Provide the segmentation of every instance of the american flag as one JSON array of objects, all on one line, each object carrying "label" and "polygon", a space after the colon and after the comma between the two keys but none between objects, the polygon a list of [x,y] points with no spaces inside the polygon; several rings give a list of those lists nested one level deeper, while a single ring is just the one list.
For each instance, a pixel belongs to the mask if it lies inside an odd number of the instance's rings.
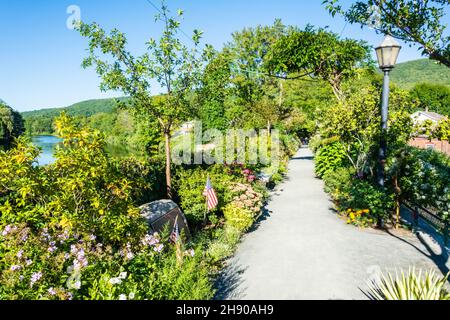
[{"label": "american flag", "polygon": [[180,237],[179,232],[178,221],[177,223],[178,218],[178,216],[175,221],[174,227],[170,236],[170,240],[174,243],[177,243]]},{"label": "american flag", "polygon": [[208,211],[210,211],[214,209],[218,204],[218,199],[214,189],[211,182],[210,178],[208,177],[205,189],[203,194],[207,199],[207,205]]}]

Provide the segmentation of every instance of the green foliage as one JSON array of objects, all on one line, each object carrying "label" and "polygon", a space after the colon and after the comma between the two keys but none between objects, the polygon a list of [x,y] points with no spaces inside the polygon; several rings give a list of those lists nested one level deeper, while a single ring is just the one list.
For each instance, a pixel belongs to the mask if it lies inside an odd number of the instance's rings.
[{"label": "green foliage", "polygon": [[315,29],[309,25],[304,31],[296,30],[291,30],[288,35],[284,36],[272,47],[267,60],[267,68],[276,73],[285,73],[304,74],[321,79],[328,83],[333,90],[337,98],[340,99],[342,94],[341,89],[342,82],[353,77],[358,68],[371,65],[371,59],[369,53],[369,46],[365,42],[348,39],[342,40],[338,35],[322,29]]},{"label": "green foliage", "polygon": [[418,274],[415,269],[410,269],[406,274],[403,270],[399,276],[397,271],[394,278],[390,273],[386,275],[382,275],[379,281],[374,280],[368,283],[369,289],[369,297],[373,300],[450,300],[450,294],[447,292],[446,287],[447,280],[449,275],[443,278],[436,275],[435,271],[431,270],[424,273],[420,270]]},{"label": "green foliage", "polygon": [[[125,34],[114,28],[108,35],[97,23],[88,24],[82,23],[77,27],[81,35],[89,40],[89,55],[83,62],[83,68],[94,67],[102,80],[100,87],[103,91],[120,91],[131,97],[132,105],[135,111],[156,121],[165,140],[166,176],[167,197],[172,198],[173,194],[172,185],[170,140],[173,128],[192,117],[192,108],[190,108],[190,101],[193,91],[197,86],[200,80],[202,65],[206,56],[210,55],[211,48],[207,46],[203,53],[199,52],[199,45],[202,33],[195,29],[192,36],[194,47],[190,48],[184,45],[180,40],[182,11],[178,11],[177,16],[170,16],[170,12],[164,0],[155,20],[164,23],[164,30],[159,40],[151,39],[146,43],[147,52],[135,58],[127,49],[127,40]],[[154,99],[151,95],[151,84],[155,81],[165,90],[165,95]]]},{"label": "green foliage", "polygon": [[332,198],[336,201],[339,207],[341,203],[345,203],[346,199],[348,199],[350,195],[350,190],[352,181],[356,178],[356,174],[353,168],[341,167],[329,172],[322,177],[325,183],[325,191],[330,194]]},{"label": "green foliage", "polygon": [[[380,101],[381,82],[376,76],[365,73],[361,75],[368,78],[355,79],[350,83],[345,83],[344,90],[345,99],[327,108],[320,110],[319,123],[319,132],[322,139],[338,139],[343,146],[350,162],[360,176],[372,175],[375,170],[377,153],[381,130],[381,116],[379,111]],[[416,106],[407,92],[393,87],[391,93],[389,115],[389,129],[386,137],[392,150],[405,145],[410,139],[413,129],[410,113]]]},{"label": "green foliage", "polygon": [[363,227],[372,227],[379,217],[384,219],[388,218],[394,207],[394,196],[387,190],[383,190],[369,181],[358,178],[354,169],[346,167],[342,167],[332,171],[323,176],[326,185],[325,189],[331,196],[336,203],[337,209],[340,213],[348,217],[348,223]]},{"label": "green foliage", "polygon": [[413,148],[405,148],[396,158],[389,160],[388,165],[389,175],[397,175],[401,198],[409,201],[423,207],[429,207],[437,209],[440,216],[445,219],[449,219],[450,199],[450,192],[448,182],[450,179],[450,158],[444,154],[430,150],[424,150]]},{"label": "green foliage", "polygon": [[446,33],[446,17],[449,0],[425,0],[421,1],[409,0],[400,1],[394,0],[387,0],[383,1],[375,0],[368,0],[356,1],[346,10],[342,9],[341,0],[325,0],[323,2],[330,13],[334,16],[339,13],[349,22],[371,27],[376,29],[380,33],[389,34],[408,43],[418,45],[423,55],[429,56],[430,58],[450,67],[450,39]]},{"label": "green foliage", "polygon": [[[184,251],[182,263],[180,265],[173,249],[171,248],[160,254],[155,254],[155,252],[144,252],[138,255],[125,265],[118,265],[112,262],[106,269],[107,271],[101,274],[97,274],[89,291],[89,298],[95,300],[115,300],[119,299],[132,300],[202,300],[211,299],[213,294],[212,284],[209,280],[208,266],[203,260],[202,255],[192,250]],[[120,279],[120,274],[126,274],[125,279]],[[111,279],[115,279],[115,284],[111,284]]]},{"label": "green foliage", "polygon": [[416,85],[411,92],[413,99],[417,100],[419,104],[420,109],[438,113],[445,116],[450,116],[450,87],[441,85],[422,83],[423,84]]},{"label": "green foliage", "polygon": [[321,178],[330,173],[340,168],[345,164],[346,156],[345,150],[342,144],[338,142],[334,142],[320,148],[315,157],[316,168],[316,172],[317,176]]},{"label": "green foliage", "polygon": [[63,146],[57,150],[55,164],[45,169],[33,166],[34,159],[38,154],[37,150],[27,145],[24,140],[19,140],[16,148],[0,154],[0,169],[2,176],[0,183],[0,193],[1,199],[0,206],[2,225],[13,223],[31,223],[35,225],[41,225],[43,219],[50,219],[52,225],[60,225],[71,230],[88,230],[109,241],[118,241],[133,229],[137,233],[140,219],[139,213],[133,206],[130,192],[133,187],[140,188],[139,181],[129,181],[124,179],[104,151],[104,140],[98,132],[77,128],[67,116],[63,115],[57,121],[57,130],[60,137],[64,139]]},{"label": "green foliage", "polygon": [[117,106],[117,101],[122,102],[127,101],[127,98],[120,98],[116,99],[104,99],[90,100],[77,103],[68,107],[62,108],[45,109],[21,113],[24,119],[26,130],[29,135],[38,135],[53,134],[55,133],[54,124],[54,120],[63,112],[72,117],[77,118],[82,118],[91,117],[100,113],[103,114],[110,114],[115,113]]},{"label": "green foliage", "polygon": [[24,130],[24,123],[21,115],[8,106],[0,99],[0,150],[10,148],[13,142],[14,138],[16,138],[23,134]]},{"label": "green foliage", "polygon": [[443,86],[447,87],[450,86],[450,76],[447,67],[428,59],[418,59],[420,60],[415,60],[397,64],[391,73],[392,81],[397,85],[403,89],[408,90],[414,89],[414,87],[418,86],[420,87],[423,83],[426,87],[431,86]]},{"label": "green foliage", "polygon": [[248,209],[244,208],[237,207],[233,204],[230,203],[223,209],[225,218],[227,224],[235,228],[244,232],[248,230],[252,226],[254,222],[254,212]]},{"label": "green foliage", "polygon": [[242,231],[229,225],[225,225],[224,229],[219,229],[215,239],[209,244],[207,252],[207,258],[211,259],[212,263],[218,263],[229,257],[233,254],[236,247],[240,240],[242,233]]},{"label": "green foliage", "polygon": [[206,199],[203,195],[208,175],[209,176],[216,192],[219,201],[219,205],[213,212],[220,212],[225,205],[231,201],[232,197],[229,189],[234,178],[228,174],[222,166],[218,165],[205,170],[199,168],[183,170],[179,170],[175,175],[174,181],[180,201],[180,205],[190,223],[197,225],[203,221],[206,213]]},{"label": "green foliage", "polygon": [[356,210],[369,210],[370,215],[374,221],[379,218],[388,219],[394,208],[394,195],[386,190],[382,189],[371,182],[359,179],[355,179],[352,183],[349,192],[349,198],[343,203],[346,208],[350,208]]},{"label": "green foliage", "polygon": [[80,128],[64,114],[56,120],[56,130],[64,140],[63,145],[56,153],[56,163],[46,167],[34,167],[34,160],[39,152],[23,138],[17,140],[15,148],[0,153],[0,299],[153,299],[208,299],[212,297],[213,291],[209,276],[210,267],[206,264],[202,256],[184,247],[181,254],[165,243],[167,236],[146,235],[147,226],[134,203],[134,198],[139,198],[148,188],[148,176],[151,172],[137,160],[130,159],[125,162],[110,159],[104,149],[105,143],[99,132]]}]

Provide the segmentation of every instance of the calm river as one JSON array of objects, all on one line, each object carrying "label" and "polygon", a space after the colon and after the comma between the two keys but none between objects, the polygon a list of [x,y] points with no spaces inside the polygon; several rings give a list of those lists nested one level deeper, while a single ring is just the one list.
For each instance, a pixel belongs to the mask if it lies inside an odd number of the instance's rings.
[{"label": "calm river", "polygon": [[33,144],[41,148],[42,152],[40,156],[38,157],[37,161],[40,166],[44,166],[52,163],[55,161],[54,154],[55,149],[58,143],[62,141],[61,139],[53,136],[34,136],[36,137],[32,137],[32,140]]}]

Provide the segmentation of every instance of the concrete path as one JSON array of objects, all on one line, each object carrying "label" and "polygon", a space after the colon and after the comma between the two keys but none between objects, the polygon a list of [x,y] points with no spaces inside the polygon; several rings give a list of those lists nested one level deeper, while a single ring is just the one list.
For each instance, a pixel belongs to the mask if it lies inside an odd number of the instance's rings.
[{"label": "concrete path", "polygon": [[312,154],[308,149],[301,149],[290,164],[288,178],[274,193],[268,207],[268,213],[253,231],[244,237],[235,257],[230,260],[228,266],[218,282],[218,299],[275,299],[297,300],[306,299],[365,299],[366,280],[381,270],[393,271],[397,268],[408,269],[410,265],[425,269],[433,268],[444,273],[449,271],[448,251],[430,238],[423,234],[417,236],[405,231],[400,231],[393,234],[372,230],[361,230],[347,224],[333,212],[332,205],[323,189],[323,182],[315,178]]}]

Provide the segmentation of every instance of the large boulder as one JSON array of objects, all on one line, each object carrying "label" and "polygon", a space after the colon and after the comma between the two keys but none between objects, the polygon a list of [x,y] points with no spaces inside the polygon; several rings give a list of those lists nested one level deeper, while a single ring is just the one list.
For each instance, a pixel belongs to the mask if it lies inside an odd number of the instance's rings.
[{"label": "large boulder", "polygon": [[189,240],[190,234],[187,221],[185,216],[182,211],[177,204],[170,200],[159,200],[144,205],[140,207],[142,217],[146,220],[149,227],[149,233],[154,233],[156,232],[161,233],[165,231],[171,233],[174,228],[176,221],[179,229],[179,233]]}]

